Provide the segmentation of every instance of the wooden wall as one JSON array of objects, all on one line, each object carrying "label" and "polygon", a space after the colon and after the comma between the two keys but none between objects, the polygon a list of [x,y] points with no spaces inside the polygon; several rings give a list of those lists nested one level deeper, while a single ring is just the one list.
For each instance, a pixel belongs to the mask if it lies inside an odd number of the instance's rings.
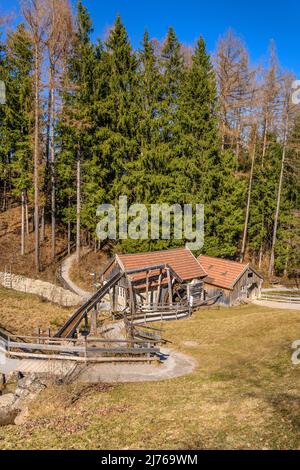
[{"label": "wooden wall", "polygon": [[[233,290],[223,288],[209,284],[205,283],[204,287],[207,292],[207,297],[212,297],[216,295],[221,291],[223,292],[223,296],[219,299],[217,303],[223,305],[227,306],[231,306],[237,304],[241,301],[246,301],[250,299],[254,299],[260,297],[261,286],[263,281],[250,267],[238,281],[234,286]],[[250,284],[252,287],[249,288]]]}]

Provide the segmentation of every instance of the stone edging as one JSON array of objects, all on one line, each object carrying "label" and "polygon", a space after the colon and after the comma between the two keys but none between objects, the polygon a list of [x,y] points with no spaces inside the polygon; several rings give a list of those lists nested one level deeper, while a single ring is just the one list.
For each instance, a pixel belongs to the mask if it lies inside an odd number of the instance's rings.
[{"label": "stone edging", "polygon": [[[51,302],[58,304],[62,306],[67,307],[75,306],[81,303],[81,298],[77,295],[63,288],[44,281],[29,278],[19,275],[13,274],[9,274],[9,288],[21,292],[33,294],[37,295]],[[5,281],[5,273],[0,271],[0,285],[7,287],[7,278]]]}]

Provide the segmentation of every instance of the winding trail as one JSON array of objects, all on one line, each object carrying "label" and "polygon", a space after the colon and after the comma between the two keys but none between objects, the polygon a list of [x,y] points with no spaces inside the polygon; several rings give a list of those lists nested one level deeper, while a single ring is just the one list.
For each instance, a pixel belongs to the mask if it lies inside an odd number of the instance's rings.
[{"label": "winding trail", "polygon": [[[70,277],[70,270],[73,264],[76,260],[76,253],[74,253],[62,261],[61,270],[61,275],[64,281],[71,291],[75,292],[75,293],[81,297],[83,301],[87,300],[92,296],[92,292],[86,291],[82,289],[73,282]],[[87,252],[86,250],[85,253]]]},{"label": "winding trail", "polygon": [[88,366],[78,377],[79,382],[97,383],[95,382],[118,383],[140,382],[161,381],[191,374],[196,367],[197,362],[191,357],[173,350],[161,348],[162,358],[162,363],[156,364],[148,364],[144,363],[134,364],[125,363],[105,364],[100,364],[92,366]]},{"label": "winding trail", "polygon": [[287,302],[280,302],[265,300],[253,300],[252,302],[253,304],[276,309],[299,310],[297,311],[300,311],[300,305],[295,303],[295,304]]}]

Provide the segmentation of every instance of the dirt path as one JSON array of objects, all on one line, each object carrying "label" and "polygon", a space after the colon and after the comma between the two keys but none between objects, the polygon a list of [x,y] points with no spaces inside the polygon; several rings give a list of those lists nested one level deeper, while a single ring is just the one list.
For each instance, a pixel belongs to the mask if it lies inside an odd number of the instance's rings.
[{"label": "dirt path", "polygon": [[127,363],[105,364],[100,364],[88,367],[79,375],[78,380],[80,382],[96,383],[98,382],[117,383],[159,381],[165,380],[187,375],[193,372],[197,364],[195,360],[184,354],[173,350],[162,348],[161,350],[163,358],[163,362],[160,364],[131,364]]},{"label": "dirt path", "polygon": [[255,300],[251,303],[265,307],[276,308],[280,309],[297,310],[300,312],[300,305],[295,303],[295,304],[287,302],[281,302],[262,300]]},{"label": "dirt path", "polygon": [[76,252],[63,260],[61,268],[61,275],[63,279],[72,291],[73,291],[82,298],[83,302],[87,300],[91,297],[92,293],[93,292],[86,291],[77,286],[70,278],[70,270],[72,266],[76,259]]}]

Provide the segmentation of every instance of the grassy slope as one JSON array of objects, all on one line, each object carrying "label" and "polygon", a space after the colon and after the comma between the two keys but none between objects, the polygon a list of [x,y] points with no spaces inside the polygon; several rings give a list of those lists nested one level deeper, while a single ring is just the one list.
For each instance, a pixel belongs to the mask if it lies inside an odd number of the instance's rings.
[{"label": "grassy slope", "polygon": [[246,306],[227,310],[203,310],[188,320],[164,324],[165,336],[174,342],[173,346],[197,359],[199,367],[189,376],[156,383],[121,384],[110,387],[95,388],[85,385],[59,386],[46,389],[30,407],[30,417],[25,426],[0,428],[0,448],[65,448],[101,449],[202,448],[238,449],[245,448],[300,448],[300,368],[291,364],[291,343],[300,336],[300,312],[268,309],[255,306]]},{"label": "grassy slope", "polygon": [[70,270],[70,276],[73,282],[80,287],[88,291],[93,291],[93,284],[94,280],[91,274],[96,272],[98,276],[105,267],[108,262],[109,257],[109,253],[107,251],[103,251],[95,253],[94,251],[89,251],[80,261],[80,263],[74,262]]},{"label": "grassy slope", "polygon": [[[20,223],[21,207],[14,207],[5,212],[0,212],[0,271],[4,271],[6,266],[11,268],[13,273],[22,275],[33,278],[37,278],[48,281],[53,283],[57,283],[56,271],[59,264],[52,262],[51,255],[51,226],[46,224],[45,231],[46,238],[41,244],[42,272],[37,275],[34,262],[34,233],[30,223],[30,233],[26,240],[26,249],[25,256],[21,256],[20,251],[20,238],[21,230]],[[108,247],[105,252],[99,252],[95,253],[92,251],[82,257],[80,264],[74,263],[71,272],[71,277],[82,289],[93,290],[93,277],[89,274],[96,271],[99,274],[106,264],[110,255]],[[57,237],[56,252],[59,254],[67,248],[67,243],[66,238],[62,237],[58,230]]]},{"label": "grassy slope", "polygon": [[[0,271],[4,271],[6,266],[11,268],[13,273],[22,275],[33,278],[37,278],[55,283],[56,281],[56,271],[57,267],[55,263],[52,263],[51,256],[51,228],[48,224],[45,229],[45,239],[41,244],[41,258],[43,270],[37,277],[34,261],[34,232],[30,223],[30,233],[26,240],[25,247],[26,245],[25,256],[21,256],[20,249],[20,245],[21,241],[20,236],[21,231],[20,222],[21,207],[10,208],[7,212],[0,213]],[[58,254],[67,247],[66,240],[58,234],[56,248]]]},{"label": "grassy slope", "polygon": [[7,290],[0,287],[0,327],[4,328],[13,333],[24,335],[30,335],[35,333],[35,328],[38,326],[44,329],[50,327],[55,331],[71,314],[71,309],[63,308],[45,301],[37,296],[33,295],[20,293],[12,290]]}]

